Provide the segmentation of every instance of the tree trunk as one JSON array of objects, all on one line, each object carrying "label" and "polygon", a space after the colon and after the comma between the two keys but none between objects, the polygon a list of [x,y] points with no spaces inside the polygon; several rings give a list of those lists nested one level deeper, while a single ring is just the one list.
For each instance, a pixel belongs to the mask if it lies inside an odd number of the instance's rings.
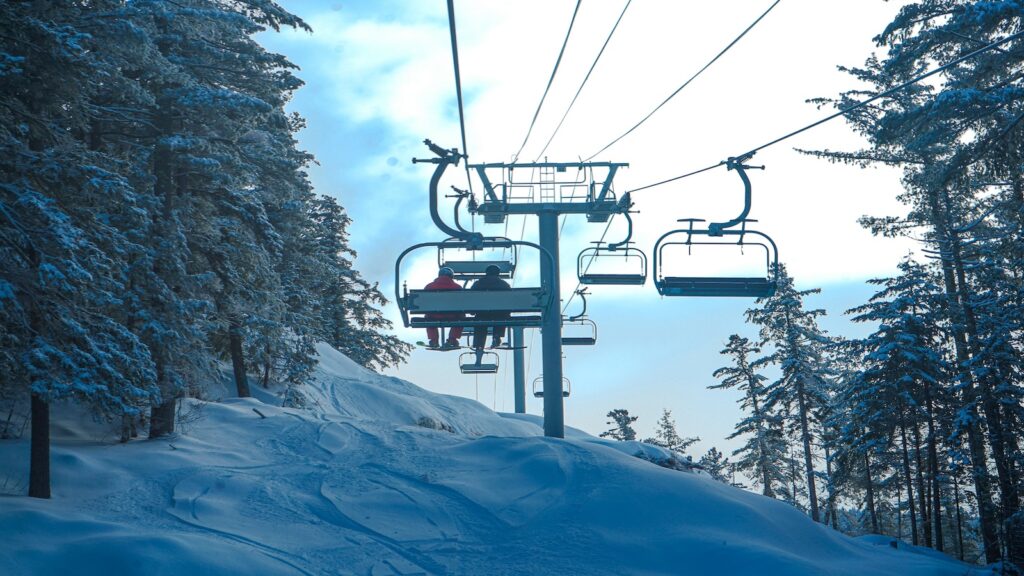
[{"label": "tree trunk", "polygon": [[964,550],[963,527],[958,481],[954,478],[953,484],[954,490],[954,498],[956,509],[957,535],[958,535],[958,550],[959,560],[964,561]]},{"label": "tree trunk", "polygon": [[[1000,558],[998,531],[998,512],[993,500],[986,455],[975,402],[979,394],[972,374],[966,368],[970,357],[967,335],[964,329],[966,317],[962,293],[958,288],[957,275],[951,259],[944,254],[940,260],[944,289],[947,297],[958,372],[967,385],[961,388],[962,404],[967,416],[966,428],[975,492],[978,503],[981,535],[987,564],[997,562]],[[932,188],[927,191],[931,222],[942,252],[957,252],[959,247],[947,226],[947,212],[939,205],[938,190]],[[959,261],[959,254],[954,255]]]},{"label": "tree trunk", "polygon": [[[152,167],[155,194],[162,202],[160,215],[156,220],[156,229],[167,238],[171,238],[175,234],[174,225],[175,188],[174,181],[174,153],[167,144],[159,140],[153,151]],[[166,373],[166,352],[163,345],[157,342],[149,342],[155,365],[158,386],[161,396],[161,404],[151,406],[149,437],[151,439],[171,434],[175,431],[175,421],[177,393]],[[161,136],[170,136],[173,132],[174,122],[169,98],[162,96],[159,100],[154,121]],[[164,258],[168,258],[168,254],[158,254],[155,260],[154,272],[158,277],[163,273],[159,262]]]},{"label": "tree trunk", "polygon": [[790,464],[791,494],[792,503],[795,507],[797,504],[797,495],[798,489],[796,480],[797,470],[796,460],[791,450],[790,451],[789,458]]},{"label": "tree trunk", "polygon": [[932,516],[934,520],[934,532],[935,550],[944,551],[944,543],[942,521],[941,496],[941,487],[937,451],[937,441],[934,420],[934,405],[930,385],[926,384],[925,388],[926,398],[927,422],[928,434],[927,439],[928,465],[932,489]]},{"label": "tree trunk", "polygon": [[912,479],[905,427],[901,417],[901,421],[899,426],[901,435],[902,455],[906,488],[908,495],[907,499],[910,519],[912,538],[912,544],[917,545],[919,543],[917,526],[916,513],[912,483]]},{"label": "tree trunk", "polygon": [[864,460],[867,492],[866,497],[866,502],[868,509],[871,522],[872,533],[879,534],[879,525],[876,511],[873,482],[871,472],[871,465],[868,450],[864,451]]},{"label": "tree trunk", "polygon": [[[985,417],[987,434],[992,456],[995,463],[1001,499],[1002,523],[1004,527],[1020,508],[1017,482],[1010,460],[1012,456],[1008,453],[1005,436],[1006,430],[999,405],[999,401],[993,389],[999,384],[992,382],[992,373],[975,378],[981,400],[982,411]],[[981,354],[976,316],[973,307],[962,297],[960,304],[964,312],[969,348],[975,357]],[[967,286],[959,241],[954,235],[951,242],[954,268],[961,292],[966,290]],[[1014,547],[1012,531],[1005,531],[1007,549]]]},{"label": "tree trunk", "polygon": [[[150,418],[149,438],[153,439],[172,434],[175,430],[175,422],[177,398],[173,395],[161,397],[161,404],[151,405]],[[162,394],[171,387],[165,382],[166,378],[163,359],[157,352],[154,356],[158,386]]]},{"label": "tree trunk", "polygon": [[912,435],[914,443],[914,449],[916,468],[916,478],[918,498],[918,509],[920,513],[921,523],[923,530],[923,544],[927,547],[932,547],[931,534],[931,528],[928,511],[928,497],[926,493],[926,488],[923,476],[923,463],[921,455],[921,446],[920,433],[915,423],[912,427]]},{"label": "tree trunk", "polygon": [[826,513],[826,519],[825,523],[831,525],[833,529],[838,530],[837,511],[835,506],[836,496],[836,491],[833,479],[829,446],[827,442],[824,442],[826,469],[826,475],[828,479],[827,485],[828,491]]},{"label": "tree trunk", "polygon": [[806,400],[804,386],[802,378],[797,377],[797,387],[800,415],[801,433],[804,452],[804,462],[807,476],[808,494],[812,519],[816,522],[820,521],[814,476],[814,470],[812,461],[811,442],[808,413],[809,409]]},{"label": "tree trunk", "polygon": [[896,509],[897,513],[897,538],[901,540],[903,539],[902,522],[903,518],[902,509],[902,500],[900,483],[897,481],[895,485],[897,493],[897,505]]},{"label": "tree trunk", "polygon": [[50,446],[49,403],[38,394],[31,393],[31,432],[29,486],[29,497],[49,499],[51,495],[50,468]]},{"label": "tree trunk", "polygon": [[771,485],[771,479],[767,451],[764,438],[765,432],[762,425],[762,418],[757,397],[757,393],[756,382],[749,382],[749,392],[756,424],[756,432],[758,435],[758,447],[759,451],[758,460],[763,478],[763,495],[767,497],[774,498],[774,494]]},{"label": "tree trunk", "polygon": [[[967,441],[971,464],[971,475],[978,504],[982,542],[986,563],[996,563],[1000,558],[998,531],[998,512],[993,501],[986,454],[975,401],[977,394],[971,373],[960,372],[960,376],[969,383],[961,388],[960,402],[967,417],[966,424]],[[943,271],[944,287],[950,306],[950,316],[953,322],[952,335],[958,370],[963,370],[969,359],[966,336],[962,330],[957,328],[961,315],[958,311],[957,290],[951,264],[945,259],[941,259],[941,266]]]},{"label": "tree trunk", "polygon": [[269,343],[265,345],[265,356],[263,366],[263,373],[260,384],[264,389],[269,388],[272,365],[271,347]]},{"label": "tree trunk", "polygon": [[252,396],[250,390],[245,368],[241,328],[240,324],[236,320],[231,320],[229,328],[229,346],[235,383],[238,396],[243,398]]}]

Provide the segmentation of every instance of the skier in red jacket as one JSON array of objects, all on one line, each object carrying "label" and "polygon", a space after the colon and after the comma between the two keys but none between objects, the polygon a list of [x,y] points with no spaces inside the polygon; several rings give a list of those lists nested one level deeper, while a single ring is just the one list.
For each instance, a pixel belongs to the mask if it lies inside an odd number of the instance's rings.
[{"label": "skier in red jacket", "polygon": [[[437,278],[425,286],[424,290],[461,290],[464,288],[453,280],[454,271],[448,267],[441,267]],[[452,349],[459,348],[459,340],[463,331],[463,327],[459,326],[450,327],[448,337],[442,349]],[[430,320],[437,320],[460,319],[465,317],[463,313],[427,313],[424,318]],[[435,327],[427,327],[428,347],[433,348],[439,348],[439,330]]]}]

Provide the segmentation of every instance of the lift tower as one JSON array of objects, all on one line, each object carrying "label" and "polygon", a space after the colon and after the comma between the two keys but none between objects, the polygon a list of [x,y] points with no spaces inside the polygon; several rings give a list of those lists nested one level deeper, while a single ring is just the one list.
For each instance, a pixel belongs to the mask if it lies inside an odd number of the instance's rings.
[{"label": "lift tower", "polygon": [[542,321],[543,391],[545,436],[564,438],[563,378],[560,299],[559,230],[559,215],[584,214],[589,222],[607,222],[612,215],[627,213],[631,205],[628,193],[617,199],[611,187],[618,168],[629,167],[624,163],[598,162],[536,162],[532,163],[490,163],[470,165],[483,183],[483,197],[480,203],[471,198],[469,212],[483,216],[485,223],[503,223],[508,215],[534,215],[538,217],[540,247],[552,256],[553,266],[541,266],[541,282],[551,293]]}]

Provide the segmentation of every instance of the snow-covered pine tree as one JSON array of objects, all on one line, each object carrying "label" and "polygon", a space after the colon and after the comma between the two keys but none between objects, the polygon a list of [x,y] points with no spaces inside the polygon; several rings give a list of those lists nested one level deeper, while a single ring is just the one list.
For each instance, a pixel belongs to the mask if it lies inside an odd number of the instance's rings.
[{"label": "snow-covered pine tree", "polygon": [[140,208],[129,180],[115,172],[117,160],[104,155],[95,144],[95,99],[121,72],[98,56],[96,40],[84,31],[91,16],[109,3],[67,6],[37,2],[0,4],[0,126],[0,320],[4,347],[0,355],[5,387],[14,389],[14,399],[31,398],[30,497],[50,497],[49,448],[49,411],[52,401],[69,397],[91,406],[98,417],[117,419],[138,413],[141,406],[158,397],[150,352],[129,329],[124,311],[128,264],[142,249],[116,225],[129,227],[141,225]]},{"label": "snow-covered pine tree", "polygon": [[772,296],[756,300],[760,307],[746,310],[747,320],[760,327],[761,342],[773,346],[773,352],[750,363],[753,368],[777,364],[782,373],[780,378],[766,387],[765,410],[781,416],[789,431],[797,435],[802,445],[803,469],[806,480],[810,514],[814,521],[820,521],[814,466],[813,446],[816,434],[815,414],[827,401],[825,370],[823,363],[823,348],[830,342],[817,325],[817,318],[826,312],[820,309],[804,310],[803,297],[821,291],[817,289],[797,291],[784,265],[780,265],[777,292]]},{"label": "snow-covered pine tree", "polygon": [[734,432],[726,438],[731,439],[746,435],[747,441],[743,446],[733,451],[733,456],[740,457],[733,465],[750,478],[754,486],[761,486],[763,496],[775,497],[775,487],[785,483],[786,474],[783,465],[787,448],[780,419],[765,410],[765,377],[757,373],[750,365],[750,357],[761,351],[748,340],[738,335],[731,335],[721,354],[729,356],[734,364],[716,370],[712,375],[722,380],[720,384],[709,386],[710,390],[736,388],[744,394],[738,401],[741,407],[748,415],[735,425]]},{"label": "snow-covered pine tree", "polygon": [[[918,517],[921,521],[923,543],[931,547],[933,526],[929,523],[930,503],[925,503],[924,477],[919,437],[922,426],[929,430],[929,464],[930,488],[936,498],[942,498],[937,483],[937,438],[935,416],[932,412],[939,385],[944,382],[944,362],[935,311],[938,290],[923,266],[907,258],[900,265],[901,276],[891,279],[876,279],[868,282],[884,287],[867,304],[850,310],[855,322],[878,322],[878,329],[859,343],[863,353],[860,376],[854,381],[854,388],[860,391],[851,410],[855,421],[865,423],[866,428],[875,438],[895,434],[888,440],[899,446],[910,515],[912,542],[918,544]],[[941,533],[941,525],[935,524],[934,531]],[[915,487],[911,455],[917,480]]]},{"label": "snow-covered pine tree", "polygon": [[318,337],[344,353],[357,362],[369,368],[381,368],[402,362],[412,348],[394,336],[383,333],[391,328],[391,324],[381,313],[378,307],[388,303],[377,287],[366,282],[355,269],[352,261],[357,254],[349,247],[347,228],[351,220],[341,207],[331,196],[321,196],[311,201],[309,217],[312,225],[308,241],[318,267],[310,272],[312,281],[310,289],[317,299],[319,310]]},{"label": "snow-covered pine tree", "polygon": [[639,418],[635,416],[630,416],[627,409],[615,409],[610,411],[607,415],[609,419],[607,423],[613,427],[599,434],[600,437],[609,437],[616,440],[623,441],[636,441],[636,432],[631,425]]},{"label": "snow-covered pine tree", "polygon": [[[1022,203],[1021,166],[1024,159],[1024,96],[1016,79],[1024,58],[1020,37],[986,50],[924,82],[846,117],[869,141],[871,146],[867,151],[818,153],[835,160],[864,164],[878,162],[904,167],[905,193],[900,198],[909,208],[908,215],[863,219],[876,234],[922,236],[931,243],[941,268],[949,330],[955,354],[960,414],[957,421],[966,437],[975,492],[978,499],[987,562],[997,561],[1005,548],[1009,562],[1024,565],[1024,527],[1008,524],[1021,507],[1021,471],[1012,463],[1020,457],[1018,418],[1009,414],[1015,392],[1003,404],[1004,382],[1013,378],[998,367],[999,360],[987,352],[980,315],[996,312],[978,307],[977,295],[993,277],[979,272],[1005,266],[1019,279],[1021,258],[1012,255],[1019,240],[1006,242],[1008,260],[975,258],[976,224],[987,220],[1012,222],[1010,229],[1017,230]],[[1021,29],[1023,9],[1017,2],[977,2],[969,0],[921,0],[902,7],[898,15],[874,41],[889,50],[883,59],[872,55],[862,68],[848,70],[859,80],[884,91],[928,69],[976,51]],[[845,107],[863,98],[864,89],[858,88],[831,102]],[[988,462],[990,455],[995,465],[1001,507],[994,504]],[[1018,315],[1004,308],[992,318]],[[1003,527],[1005,546],[999,545],[1000,523]]]},{"label": "snow-covered pine tree", "polygon": [[671,414],[671,410],[663,408],[663,412],[657,423],[655,431],[655,436],[644,440],[644,442],[665,448],[686,456],[686,450],[692,445],[701,439],[698,437],[681,437],[678,433],[676,424]]},{"label": "snow-covered pine tree", "polygon": [[712,447],[699,459],[698,465],[713,478],[721,482],[728,484],[730,483],[730,473],[733,466],[723,454],[714,447]]}]

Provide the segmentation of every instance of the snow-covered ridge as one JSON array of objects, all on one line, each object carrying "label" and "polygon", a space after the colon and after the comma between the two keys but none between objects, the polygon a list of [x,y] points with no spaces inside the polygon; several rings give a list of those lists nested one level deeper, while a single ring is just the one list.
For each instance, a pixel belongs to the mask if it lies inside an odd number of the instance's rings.
[{"label": "snow-covered ridge", "polygon": [[[57,443],[54,447],[54,497],[50,502],[12,496],[0,497],[0,574],[659,574],[838,574],[963,575],[972,568],[952,560],[891,549],[885,539],[853,540],[814,523],[788,505],[721,484],[707,477],[664,469],[630,455],[639,445],[608,441],[570,430],[566,440],[543,438],[538,417],[498,415],[473,400],[427,392],[408,382],[371,373],[324,345],[316,383],[307,393],[315,408],[304,411],[273,406],[269,399],[230,399],[202,404],[203,417],[175,439],[114,444]],[[27,441],[0,442],[0,461],[9,478],[26,477]]]}]

